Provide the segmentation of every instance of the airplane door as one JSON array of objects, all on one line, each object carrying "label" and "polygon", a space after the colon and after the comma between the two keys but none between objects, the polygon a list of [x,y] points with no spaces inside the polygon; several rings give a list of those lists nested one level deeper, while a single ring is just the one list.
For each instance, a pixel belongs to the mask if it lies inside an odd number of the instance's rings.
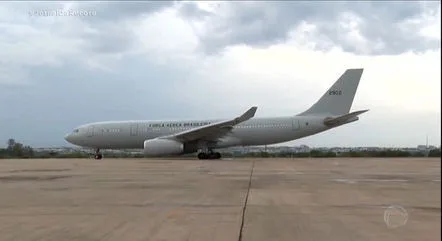
[{"label": "airplane door", "polygon": [[132,136],[136,136],[138,133],[138,124],[131,124],[130,131],[130,135]]},{"label": "airplane door", "polygon": [[93,131],[94,127],[92,126],[90,127],[88,127],[87,134],[88,137],[92,137],[93,135]]},{"label": "airplane door", "polygon": [[292,120],[292,129],[295,130],[299,130],[300,128],[300,121],[294,118]]}]

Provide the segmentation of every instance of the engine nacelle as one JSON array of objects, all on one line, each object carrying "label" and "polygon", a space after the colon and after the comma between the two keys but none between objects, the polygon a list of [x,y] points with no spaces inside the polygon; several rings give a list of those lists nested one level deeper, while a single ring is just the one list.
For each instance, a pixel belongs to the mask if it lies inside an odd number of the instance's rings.
[{"label": "engine nacelle", "polygon": [[175,155],[182,154],[184,150],[184,146],[183,143],[177,141],[165,139],[150,139],[152,140],[148,140],[144,141],[144,155],[147,156],[158,156],[171,155]]}]

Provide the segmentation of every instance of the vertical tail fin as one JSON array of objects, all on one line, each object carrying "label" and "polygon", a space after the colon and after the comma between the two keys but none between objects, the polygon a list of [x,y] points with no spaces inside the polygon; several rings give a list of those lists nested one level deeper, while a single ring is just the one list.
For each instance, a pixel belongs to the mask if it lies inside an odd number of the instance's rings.
[{"label": "vertical tail fin", "polygon": [[318,101],[307,110],[299,115],[316,115],[320,114],[333,115],[343,115],[349,113],[359,82],[363,72],[362,68],[358,69],[347,69],[341,76],[323,95]]}]

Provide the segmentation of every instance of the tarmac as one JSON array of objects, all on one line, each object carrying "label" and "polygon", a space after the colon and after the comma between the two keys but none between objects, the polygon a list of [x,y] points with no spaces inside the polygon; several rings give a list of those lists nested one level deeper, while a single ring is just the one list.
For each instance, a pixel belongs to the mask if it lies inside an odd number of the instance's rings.
[{"label": "tarmac", "polygon": [[105,159],[99,161],[91,159],[38,159],[0,160],[0,241],[61,241],[65,240],[98,241],[180,240],[195,241],[272,241],[276,240],[327,241],[362,241],[366,240],[387,241],[437,241],[441,240],[441,160],[437,158],[348,158],[251,159],[206,160],[154,159]]}]

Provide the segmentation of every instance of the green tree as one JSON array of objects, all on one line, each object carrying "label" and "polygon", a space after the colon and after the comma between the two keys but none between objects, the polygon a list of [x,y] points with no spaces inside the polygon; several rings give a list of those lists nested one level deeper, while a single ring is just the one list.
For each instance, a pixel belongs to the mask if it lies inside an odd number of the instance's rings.
[{"label": "green tree", "polygon": [[23,144],[19,143],[15,143],[15,145],[13,147],[12,152],[14,156],[18,156],[19,157],[23,156]]},{"label": "green tree", "polygon": [[431,157],[441,157],[441,153],[440,149],[433,149],[429,151],[428,156]]},{"label": "green tree", "polygon": [[2,155],[3,156],[16,157],[30,157],[34,156],[34,150],[29,146],[24,146],[23,144],[16,141],[12,138],[10,138],[7,142],[6,156],[4,152]]},{"label": "green tree", "polygon": [[23,149],[23,157],[25,157],[29,158],[34,156],[34,151],[32,147],[28,146],[24,146]]},{"label": "green tree", "polygon": [[8,140],[7,145],[7,149],[10,151],[12,151],[16,143],[15,140],[11,138],[11,139]]}]

